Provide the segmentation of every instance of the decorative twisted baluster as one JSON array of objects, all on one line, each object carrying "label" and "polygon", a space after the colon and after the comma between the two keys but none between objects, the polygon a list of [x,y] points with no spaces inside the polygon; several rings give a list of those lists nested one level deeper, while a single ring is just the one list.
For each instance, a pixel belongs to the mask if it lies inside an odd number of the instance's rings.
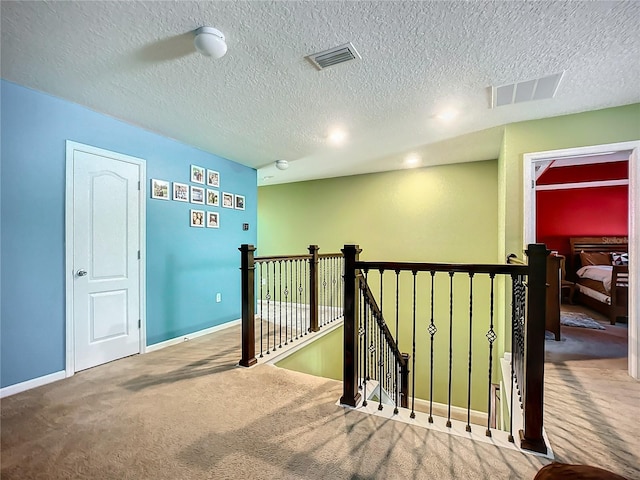
[{"label": "decorative twisted baluster", "polygon": [[430,336],[430,384],[429,407],[429,423],[433,423],[433,418],[432,414],[433,410],[433,381],[434,359],[434,336],[437,331],[434,321],[434,280],[436,272],[431,270],[431,283],[430,306],[430,323],[428,328],[428,332]]},{"label": "decorative twisted baluster", "polygon": [[416,355],[416,293],[417,271],[412,271],[413,277],[413,289],[412,296],[413,294],[412,304],[412,374],[412,390],[411,395],[412,399],[411,410],[410,418],[415,418],[415,382],[416,374],[415,376],[416,367],[415,369]]},{"label": "decorative twisted baluster", "polygon": [[489,342],[489,353],[488,392],[488,412],[486,436],[490,437],[492,436],[490,428],[491,408],[491,396],[492,374],[493,344],[497,337],[494,331],[494,286],[495,274],[491,272],[490,277],[491,281],[490,304],[490,328],[486,335]]},{"label": "decorative twisted baluster", "polygon": [[448,410],[446,426],[450,428],[452,426],[451,419],[451,404],[452,382],[452,364],[453,360],[452,339],[453,311],[453,283],[454,271],[449,272],[450,282],[450,287],[449,294],[450,292],[449,305],[449,357],[448,380]]},{"label": "decorative twisted baluster", "polygon": [[263,296],[263,264],[264,263],[260,262],[260,273],[259,277],[260,287],[260,358],[263,358],[263,340],[264,342],[263,333],[263,324],[264,320],[263,311],[263,303],[264,305]]},{"label": "decorative twisted baluster", "polygon": [[466,431],[471,433],[470,418],[471,390],[472,364],[472,349],[473,327],[472,329],[473,321],[473,279],[474,275],[472,272],[468,274],[470,279],[469,294],[469,341],[468,364],[468,377],[467,420]]}]

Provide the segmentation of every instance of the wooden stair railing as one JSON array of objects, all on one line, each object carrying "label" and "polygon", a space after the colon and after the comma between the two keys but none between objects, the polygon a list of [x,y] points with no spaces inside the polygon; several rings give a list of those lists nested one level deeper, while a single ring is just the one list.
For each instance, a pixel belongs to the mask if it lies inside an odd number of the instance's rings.
[{"label": "wooden stair railing", "polygon": [[[364,276],[359,272],[379,271],[382,280],[383,271],[411,272],[413,276],[413,312],[412,397],[415,402],[416,275],[420,272],[429,272],[431,276],[431,322],[428,329],[431,337],[431,392],[433,392],[433,339],[438,330],[435,326],[433,309],[434,287],[433,279],[437,272],[448,273],[450,298],[448,331],[449,341],[449,391],[447,427],[451,427],[451,386],[452,338],[454,274],[463,274],[469,277],[469,323],[467,432],[471,431],[469,416],[471,400],[472,354],[473,281],[475,276],[483,275],[489,277],[491,287],[490,328],[485,336],[488,341],[489,391],[491,386],[493,345],[498,336],[494,328],[494,280],[497,275],[503,275],[512,279],[512,347],[511,378],[514,379],[521,396],[523,413],[523,428],[519,433],[521,448],[546,453],[547,449],[542,435],[543,419],[544,339],[547,257],[550,253],[543,244],[531,244],[527,248],[528,264],[502,264],[494,265],[388,262],[363,262],[359,260],[360,248],[356,245],[345,245],[343,250],[345,266],[344,282],[344,351],[342,403],[353,407],[357,406],[361,396],[359,385],[358,365],[362,356],[369,354],[358,350],[363,346],[375,353],[377,346],[359,343],[360,332],[358,327],[361,316],[360,311],[359,292],[363,291],[372,298],[369,287],[360,286]],[[383,318],[380,309],[364,302],[364,308],[371,308],[377,321]],[[509,437],[513,442],[512,427],[514,406],[512,404]],[[486,435],[491,437],[490,422],[488,418]],[[408,379],[403,379],[402,383],[408,392]],[[383,336],[392,339],[388,327]],[[491,414],[491,399],[489,393],[489,419]],[[408,374],[408,362],[404,362]]]},{"label": "wooden stair railing", "polygon": [[244,244],[239,248],[241,254],[242,348],[241,366],[249,367],[257,363],[256,353],[261,357],[268,355],[296,340],[316,331],[342,317],[342,277],[343,261],[341,253],[320,254],[318,245],[309,245],[308,254],[255,257],[256,246]]}]

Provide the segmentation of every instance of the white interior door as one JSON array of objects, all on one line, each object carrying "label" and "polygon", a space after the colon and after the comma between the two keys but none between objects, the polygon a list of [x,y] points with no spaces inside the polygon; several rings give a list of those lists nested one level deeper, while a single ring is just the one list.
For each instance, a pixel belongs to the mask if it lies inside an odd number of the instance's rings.
[{"label": "white interior door", "polygon": [[[67,272],[71,279],[72,297],[72,337],[66,336],[73,344],[72,354],[74,371],[78,371],[141,352],[141,277],[140,260],[141,238],[141,187],[143,172],[140,160],[114,153],[68,142],[67,161],[71,161],[72,177],[72,214],[67,213],[67,220],[72,222],[72,247],[71,269]],[[69,224],[66,231],[69,237]]]}]

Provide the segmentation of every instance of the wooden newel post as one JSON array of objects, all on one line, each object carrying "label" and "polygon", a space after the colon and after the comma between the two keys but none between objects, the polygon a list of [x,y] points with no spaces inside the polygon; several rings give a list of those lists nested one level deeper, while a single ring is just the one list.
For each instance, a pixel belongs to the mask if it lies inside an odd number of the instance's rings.
[{"label": "wooden newel post", "polygon": [[409,408],[409,367],[408,369],[409,363],[410,355],[406,353],[402,353],[402,357],[405,362],[401,367],[400,376],[401,376],[400,387],[400,406],[403,408]]},{"label": "wooden newel post", "polygon": [[310,294],[310,332],[316,332],[320,331],[318,317],[318,264],[319,266],[318,253],[319,247],[316,245],[309,245],[309,252],[312,257],[310,260],[309,283],[310,282],[309,288]]},{"label": "wooden newel post", "polygon": [[255,246],[243,243],[239,249],[241,253],[241,291],[242,313],[242,358],[239,364],[245,367],[249,367],[257,363],[255,356],[255,290],[254,277],[255,267],[254,258]]},{"label": "wooden newel post", "polygon": [[360,399],[360,395],[358,387],[358,370],[357,366],[358,358],[358,331],[356,322],[358,317],[358,305],[357,296],[358,292],[355,263],[357,262],[361,251],[357,245],[345,245],[342,251],[344,258],[344,301],[343,305],[344,311],[343,337],[344,345],[343,368],[343,394],[340,400],[341,404],[347,405],[355,407]]},{"label": "wooden newel post", "polygon": [[544,244],[530,244],[525,252],[528,257],[528,290],[524,361],[524,390],[523,394],[524,422],[524,429],[520,431],[521,448],[546,454],[547,450],[542,434],[543,422],[545,337],[547,258],[550,252]]}]

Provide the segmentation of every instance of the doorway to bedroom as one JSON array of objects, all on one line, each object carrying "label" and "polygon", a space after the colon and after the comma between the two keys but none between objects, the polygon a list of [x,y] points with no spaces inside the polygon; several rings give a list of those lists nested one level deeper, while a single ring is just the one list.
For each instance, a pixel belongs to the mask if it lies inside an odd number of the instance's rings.
[{"label": "doorway to bedroom", "polygon": [[[561,325],[560,341],[547,340],[547,361],[576,360],[606,369],[624,369],[637,379],[639,370],[638,352],[639,348],[637,298],[637,261],[632,253],[638,250],[637,226],[633,225],[640,202],[638,187],[638,152],[640,142],[621,143],[526,154],[524,158],[525,187],[524,210],[525,242],[544,242],[558,257],[556,267],[562,272],[558,290]],[[601,293],[575,284],[577,271],[582,270],[580,252],[606,252],[600,259],[597,254],[593,263],[601,265],[591,267],[586,270],[606,272],[601,276],[611,278],[611,270],[630,272],[633,279],[624,274],[624,288],[606,291],[600,282]],[[628,252],[635,266],[615,267],[612,263],[621,261],[619,254]],[[608,306],[613,296],[615,304],[623,305],[628,312]],[[586,263],[590,263],[587,253],[582,260]]]}]

